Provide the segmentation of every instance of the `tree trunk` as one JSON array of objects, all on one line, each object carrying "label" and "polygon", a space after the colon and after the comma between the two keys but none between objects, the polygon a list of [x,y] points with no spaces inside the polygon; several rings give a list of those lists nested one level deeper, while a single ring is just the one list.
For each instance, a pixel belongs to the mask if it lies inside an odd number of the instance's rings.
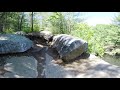
[{"label": "tree trunk", "polygon": [[31,30],[33,33],[33,13],[32,11],[31,18]]},{"label": "tree trunk", "polygon": [[3,24],[0,23],[0,32],[3,32]]},{"label": "tree trunk", "polygon": [[18,15],[18,25],[17,23],[18,29],[17,27],[18,30],[16,31],[20,31],[20,15]]},{"label": "tree trunk", "polygon": [[3,29],[4,17],[6,13],[7,12],[2,12],[0,16],[0,32],[3,32]]},{"label": "tree trunk", "polygon": [[24,16],[24,12],[23,11],[20,21],[20,26],[19,27],[21,32],[22,28],[23,20]]}]

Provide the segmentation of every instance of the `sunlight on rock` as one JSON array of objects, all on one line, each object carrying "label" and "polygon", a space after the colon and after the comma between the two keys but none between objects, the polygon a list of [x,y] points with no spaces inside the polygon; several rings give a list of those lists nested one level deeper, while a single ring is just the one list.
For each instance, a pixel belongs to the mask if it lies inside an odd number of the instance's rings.
[{"label": "sunlight on rock", "polygon": [[9,37],[0,36],[0,40],[7,40],[8,38]]},{"label": "sunlight on rock", "polygon": [[24,52],[31,48],[33,46],[33,42],[29,39],[23,36],[12,34],[1,34],[0,37],[0,54],[16,53],[20,52]]},{"label": "sunlight on rock", "polygon": [[14,75],[15,78],[24,78],[24,76]]},{"label": "sunlight on rock", "polygon": [[4,69],[7,71],[13,71],[13,67],[14,68],[12,63],[6,63],[8,64],[4,65]]},{"label": "sunlight on rock", "polygon": [[20,78],[18,77],[23,78],[21,77],[26,78],[36,78],[38,76],[37,67],[37,61],[34,57],[30,56],[32,57],[25,56],[17,57],[14,56],[6,59],[6,64],[4,65],[4,69],[7,71],[10,71],[8,72],[6,72],[4,75],[4,77],[13,78],[18,78],[16,77]]},{"label": "sunlight on rock", "polygon": [[109,76],[106,72],[100,71],[98,73],[97,71],[96,78],[102,77],[100,78],[103,78],[108,77],[109,79]]},{"label": "sunlight on rock", "polygon": [[66,75],[65,78],[74,78],[70,75]]},{"label": "sunlight on rock", "polygon": [[40,59],[44,59],[44,57],[40,57]]},{"label": "sunlight on rock", "polygon": [[36,45],[36,46],[43,47],[43,45],[37,44]]},{"label": "sunlight on rock", "polygon": [[60,34],[53,37],[53,45],[52,43],[51,47],[56,49],[58,52],[60,57],[63,61],[67,61],[68,62],[73,59],[74,59],[79,56],[83,53],[87,51],[88,47],[88,45],[87,41],[81,39],[76,37],[71,36],[71,35],[64,34]]},{"label": "sunlight on rock", "polygon": [[63,66],[59,64],[53,63],[55,62],[51,56],[47,55],[46,54],[47,59],[46,60],[45,73],[47,78],[111,78],[120,77],[120,67],[113,65],[110,64],[99,58],[94,55],[89,55],[92,56],[88,58],[90,59],[83,59],[78,62],[74,62],[69,64],[67,64],[64,66]]}]

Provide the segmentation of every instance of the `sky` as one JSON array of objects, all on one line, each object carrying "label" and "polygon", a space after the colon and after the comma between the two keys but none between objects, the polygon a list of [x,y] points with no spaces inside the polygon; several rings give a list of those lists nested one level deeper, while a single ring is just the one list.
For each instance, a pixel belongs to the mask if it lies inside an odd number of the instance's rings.
[{"label": "sky", "polygon": [[[83,16],[84,18],[85,16],[86,21],[85,19],[86,24],[87,22],[89,26],[90,25],[95,26],[97,24],[111,24],[112,23],[112,19],[113,19],[116,14],[117,16],[117,12],[82,12]],[[40,22],[41,21],[41,17],[39,17]]]},{"label": "sky", "polygon": [[87,19],[84,21],[90,25],[95,26],[97,24],[108,24],[112,23],[112,20],[115,15],[117,15],[117,12],[85,12],[86,16],[87,14]]}]

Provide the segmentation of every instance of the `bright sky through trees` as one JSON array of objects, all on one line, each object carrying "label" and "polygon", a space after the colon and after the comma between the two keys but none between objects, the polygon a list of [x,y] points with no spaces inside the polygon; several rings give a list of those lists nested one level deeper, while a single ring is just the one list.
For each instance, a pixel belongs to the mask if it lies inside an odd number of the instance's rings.
[{"label": "bright sky through trees", "polygon": [[90,25],[96,26],[94,25],[98,24],[108,24],[112,23],[112,21],[113,17],[118,13],[116,12],[86,12],[88,18],[87,18],[85,22],[86,22]]}]

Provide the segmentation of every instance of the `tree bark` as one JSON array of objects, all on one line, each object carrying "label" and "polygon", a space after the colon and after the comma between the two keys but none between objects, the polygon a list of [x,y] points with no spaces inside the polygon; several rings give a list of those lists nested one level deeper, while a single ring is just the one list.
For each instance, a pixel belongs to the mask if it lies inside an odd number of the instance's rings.
[{"label": "tree bark", "polygon": [[20,21],[20,26],[19,27],[21,32],[22,28],[23,20],[24,16],[24,12],[23,11]]},{"label": "tree bark", "polygon": [[0,32],[3,32],[3,29],[4,17],[6,13],[7,12],[2,12],[0,18]]},{"label": "tree bark", "polygon": [[20,15],[18,15],[18,25],[17,23],[18,28],[17,28],[19,32],[20,30]]},{"label": "tree bark", "polygon": [[32,11],[31,18],[31,30],[33,33],[33,13]]}]

